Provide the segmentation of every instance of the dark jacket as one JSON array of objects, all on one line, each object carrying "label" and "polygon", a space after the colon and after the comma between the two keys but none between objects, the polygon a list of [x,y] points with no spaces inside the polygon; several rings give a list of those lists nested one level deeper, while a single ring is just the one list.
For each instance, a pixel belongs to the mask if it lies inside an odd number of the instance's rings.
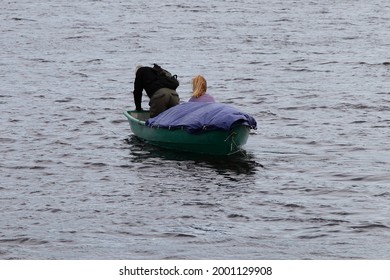
[{"label": "dark jacket", "polygon": [[161,81],[157,80],[157,74],[155,70],[154,71],[152,67],[140,67],[136,73],[136,75],[134,83],[134,91],[133,91],[136,110],[141,110],[142,94],[143,90],[145,90],[149,98],[151,98],[156,91],[164,87]]}]

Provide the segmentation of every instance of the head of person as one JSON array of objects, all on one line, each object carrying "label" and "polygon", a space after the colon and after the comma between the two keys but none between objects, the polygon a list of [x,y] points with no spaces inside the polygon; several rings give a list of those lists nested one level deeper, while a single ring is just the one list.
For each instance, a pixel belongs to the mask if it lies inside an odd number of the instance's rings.
[{"label": "head of person", "polygon": [[201,96],[206,93],[207,89],[207,83],[206,79],[202,76],[201,75],[197,75],[192,79],[193,91],[193,95],[195,98],[199,98]]},{"label": "head of person", "polygon": [[135,69],[135,74],[137,74],[138,70],[144,66],[142,65],[137,65]]}]

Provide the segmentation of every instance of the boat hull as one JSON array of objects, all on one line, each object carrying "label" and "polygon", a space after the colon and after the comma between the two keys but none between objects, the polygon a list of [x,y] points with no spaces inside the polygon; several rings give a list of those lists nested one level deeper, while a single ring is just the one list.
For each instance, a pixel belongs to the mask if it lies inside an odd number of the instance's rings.
[{"label": "boat hull", "polygon": [[145,121],[149,118],[149,112],[145,111],[141,112],[135,111],[128,111],[123,113],[128,119],[131,129],[135,136],[150,144],[168,149],[205,154],[216,155],[230,155],[238,152],[246,143],[249,136],[250,127],[244,126],[236,126],[229,131],[219,130],[210,131],[192,134],[183,129],[170,130],[165,128],[152,128],[145,125]]}]

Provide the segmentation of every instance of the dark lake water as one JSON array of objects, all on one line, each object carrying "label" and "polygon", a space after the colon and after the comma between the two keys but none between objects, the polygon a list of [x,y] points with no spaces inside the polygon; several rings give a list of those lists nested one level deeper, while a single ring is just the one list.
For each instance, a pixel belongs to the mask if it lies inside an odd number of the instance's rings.
[{"label": "dark lake water", "polygon": [[[2,1],[0,15],[0,105],[1,115],[0,138],[0,213],[0,259],[390,259],[390,4],[387,0],[295,1],[268,0],[164,1],[38,1]],[[250,136],[244,152],[229,158],[204,157],[162,150],[145,145],[134,137],[122,112],[134,108],[132,93],[135,65],[158,63],[179,76],[181,86],[177,89],[183,102],[191,97],[191,77],[201,73],[207,78],[210,92],[219,102],[230,104],[255,117],[259,127]]]}]

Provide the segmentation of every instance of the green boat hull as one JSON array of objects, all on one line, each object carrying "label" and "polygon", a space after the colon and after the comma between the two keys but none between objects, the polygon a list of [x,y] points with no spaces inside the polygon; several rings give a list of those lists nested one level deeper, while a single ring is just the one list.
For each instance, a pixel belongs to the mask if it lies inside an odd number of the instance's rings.
[{"label": "green boat hull", "polygon": [[182,151],[213,155],[230,155],[238,152],[246,143],[249,136],[250,128],[242,125],[236,126],[229,131],[220,130],[210,131],[200,133],[192,134],[183,129],[170,130],[165,128],[152,128],[145,125],[145,121],[149,118],[149,111],[128,111],[123,113],[128,119],[131,129],[135,136],[150,144],[164,148]]}]

